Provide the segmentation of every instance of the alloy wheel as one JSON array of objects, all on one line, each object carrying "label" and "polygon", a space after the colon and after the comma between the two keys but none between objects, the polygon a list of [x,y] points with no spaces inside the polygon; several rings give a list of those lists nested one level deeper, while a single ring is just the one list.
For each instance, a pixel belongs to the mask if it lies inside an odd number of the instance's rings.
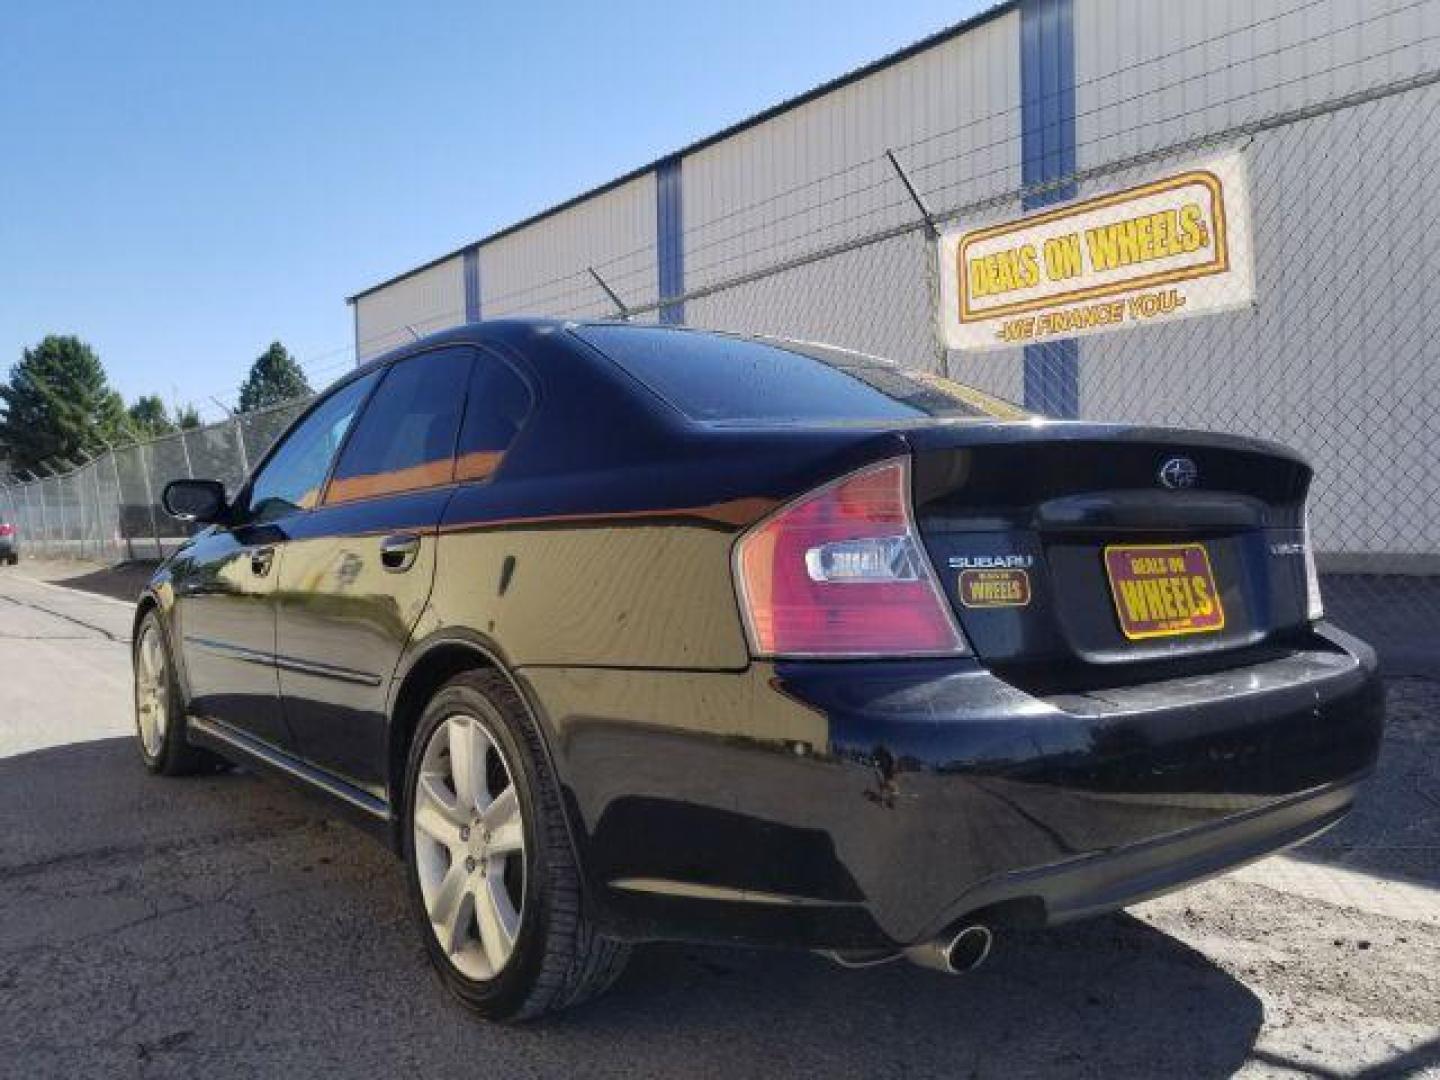
[{"label": "alloy wheel", "polygon": [[135,671],[135,695],[139,733],[146,755],[152,759],[158,759],[163,749],[168,719],[168,695],[169,687],[165,652],[160,639],[158,626],[152,621],[145,625],[137,649]]},{"label": "alloy wheel", "polygon": [[474,980],[491,980],[505,967],[514,949],[525,901],[524,823],[513,771],[496,739],[479,720],[465,715],[450,715],[434,729],[425,748],[415,788],[412,825],[417,875],[425,908],[437,941],[460,973]]}]

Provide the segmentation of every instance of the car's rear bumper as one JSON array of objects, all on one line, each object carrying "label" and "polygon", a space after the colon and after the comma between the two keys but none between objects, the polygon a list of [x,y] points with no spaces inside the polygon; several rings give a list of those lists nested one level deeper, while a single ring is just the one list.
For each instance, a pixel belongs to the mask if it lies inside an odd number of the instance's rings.
[{"label": "car's rear bumper", "polygon": [[1352,638],[1324,628],[1305,647],[1231,670],[1086,693],[1031,695],[971,662],[812,663],[758,667],[747,675],[676,673],[523,673],[550,723],[596,908],[612,931],[635,937],[721,938],[760,943],[852,947],[921,942],[981,908],[1007,919],[1054,922],[1120,907],[1301,841],[1343,817],[1379,749],[1384,701],[1372,650]]},{"label": "car's rear bumper", "polygon": [[1035,921],[1053,924],[1112,911],[1197,882],[1308,840],[1338,823],[1350,811],[1362,774],[1175,834],[1162,835],[1118,848],[1086,855],[1056,865],[1016,871],[982,883],[963,894],[935,921],[937,929],[951,925],[976,912],[995,911],[997,918],[1009,922]]}]

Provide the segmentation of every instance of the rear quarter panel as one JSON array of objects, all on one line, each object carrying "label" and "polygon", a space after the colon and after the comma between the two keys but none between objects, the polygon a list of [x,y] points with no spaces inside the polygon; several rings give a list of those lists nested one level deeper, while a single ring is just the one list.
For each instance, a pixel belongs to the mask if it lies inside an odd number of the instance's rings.
[{"label": "rear quarter panel", "polygon": [[437,626],[470,626],[494,641],[512,669],[535,665],[739,669],[749,660],[729,575],[729,555],[735,526],[711,516],[725,509],[680,508],[633,513],[596,513],[565,519],[520,520],[490,517],[491,490],[473,489],[456,494],[442,527],[432,617]]}]

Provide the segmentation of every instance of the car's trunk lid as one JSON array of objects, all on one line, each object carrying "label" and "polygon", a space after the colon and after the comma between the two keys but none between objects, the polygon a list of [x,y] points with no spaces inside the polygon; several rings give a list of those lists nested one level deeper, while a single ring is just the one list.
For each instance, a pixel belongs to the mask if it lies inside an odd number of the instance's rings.
[{"label": "car's trunk lid", "polygon": [[1303,461],[1281,447],[1255,440],[1182,430],[1038,422],[1014,424],[939,424],[906,431],[915,455],[914,499],[920,532],[949,599],[975,651],[987,663],[1018,668],[1061,681],[1070,677],[1103,681],[1146,664],[1167,665],[1270,643],[1306,623],[1303,508],[1311,471]]}]

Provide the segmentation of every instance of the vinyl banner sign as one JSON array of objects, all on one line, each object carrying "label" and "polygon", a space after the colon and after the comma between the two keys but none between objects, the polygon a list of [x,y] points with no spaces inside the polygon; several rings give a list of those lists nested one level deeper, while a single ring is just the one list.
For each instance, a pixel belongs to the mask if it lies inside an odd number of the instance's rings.
[{"label": "vinyl banner sign", "polygon": [[1009,347],[1114,330],[1249,305],[1255,296],[1244,160],[1237,152],[1141,185],[1050,208],[1011,222],[943,233],[940,238],[941,328],[947,347],[972,351]]}]

